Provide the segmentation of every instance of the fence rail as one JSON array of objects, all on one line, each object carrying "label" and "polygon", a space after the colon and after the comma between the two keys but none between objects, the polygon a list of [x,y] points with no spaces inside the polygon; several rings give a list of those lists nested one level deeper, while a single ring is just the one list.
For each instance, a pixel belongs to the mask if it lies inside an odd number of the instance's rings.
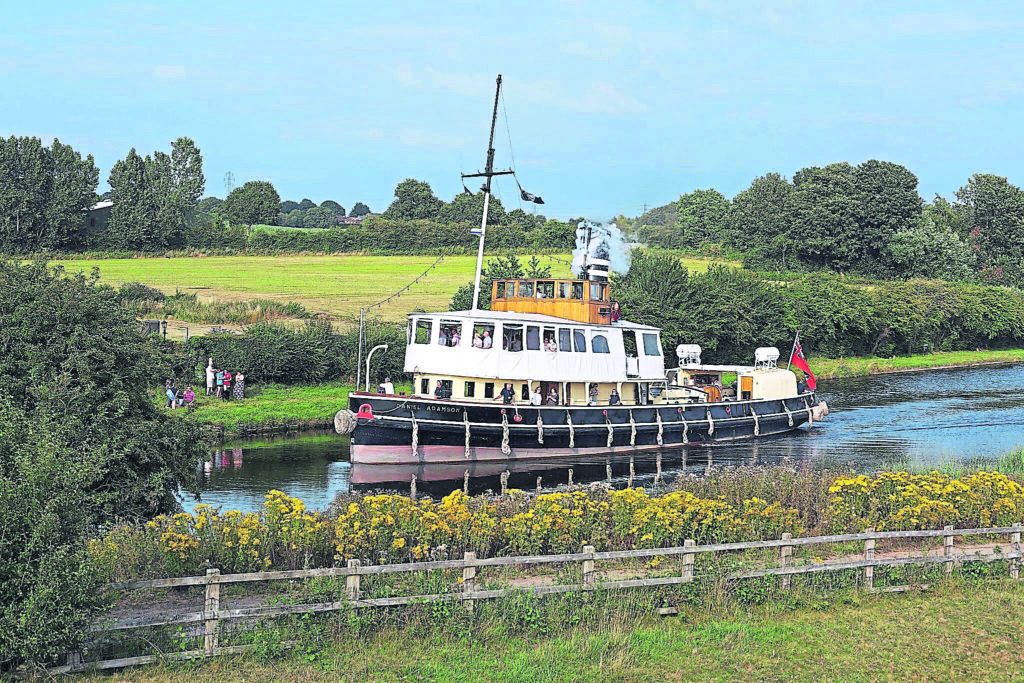
[{"label": "fence rail", "polygon": [[[208,569],[206,575],[112,583],[110,590],[138,590],[205,585],[204,610],[152,617],[99,621],[90,629],[97,634],[159,626],[203,623],[204,649],[163,655],[149,655],[84,663],[79,653],[69,653],[66,665],[50,669],[51,674],[122,667],[157,662],[163,657],[189,659],[247,652],[254,645],[219,646],[220,624],[225,621],[376,607],[380,608],[458,600],[471,612],[475,601],[501,598],[525,591],[540,596],[582,591],[617,590],[693,583],[696,556],[747,550],[779,549],[779,566],[726,574],[727,581],[780,576],[782,589],[790,589],[793,575],[860,569],[863,587],[872,593],[907,590],[909,586],[874,588],[874,568],[881,567],[929,564],[943,564],[948,575],[957,563],[1009,560],[1009,577],[1020,580],[1021,536],[1024,526],[1002,527],[908,531],[867,531],[862,533],[793,538],[785,533],[782,539],[699,545],[692,539],[677,547],[597,552],[593,546],[584,546],[583,552],[551,555],[478,558],[470,551],[461,560],[452,560],[363,566],[360,560],[348,560],[347,566],[304,570],[289,570],[221,575],[219,569]],[[332,602],[222,609],[219,586],[236,583],[306,579],[343,576],[346,580],[346,599]],[[379,598],[363,598],[360,578],[364,576],[421,572],[462,569],[462,590],[447,593]],[[477,590],[477,571],[490,567],[527,567],[556,563],[581,565],[582,583]],[[668,556],[682,557],[679,575],[619,580],[601,580],[595,566],[598,561],[651,558]],[[863,542],[863,559],[851,560],[847,558],[793,565],[793,551],[797,546]],[[876,544],[878,540],[943,538],[942,554],[923,554],[900,557],[876,557]],[[1007,552],[1002,545],[987,553],[954,553],[954,539],[958,537],[1010,535]],[[660,612],[672,613],[671,607]]]}]

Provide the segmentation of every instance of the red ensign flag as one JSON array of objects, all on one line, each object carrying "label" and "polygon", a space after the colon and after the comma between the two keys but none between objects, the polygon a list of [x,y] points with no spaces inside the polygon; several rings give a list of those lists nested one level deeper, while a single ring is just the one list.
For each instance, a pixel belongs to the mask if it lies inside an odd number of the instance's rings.
[{"label": "red ensign flag", "polygon": [[816,388],[816,381],[814,375],[811,371],[804,355],[799,340],[794,345],[793,353],[789,363],[800,369],[805,373],[807,380],[807,387],[813,392]]}]

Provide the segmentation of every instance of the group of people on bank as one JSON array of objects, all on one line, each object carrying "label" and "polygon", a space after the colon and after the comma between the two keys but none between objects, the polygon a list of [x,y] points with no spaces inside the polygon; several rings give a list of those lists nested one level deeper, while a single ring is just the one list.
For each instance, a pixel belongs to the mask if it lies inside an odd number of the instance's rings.
[{"label": "group of people on bank", "polygon": [[[211,357],[205,370],[206,380],[206,395],[226,400],[243,400],[245,393],[245,374],[214,367]],[[165,381],[164,392],[166,399],[166,408],[173,409],[187,406],[195,402],[196,396],[192,386],[188,386],[183,390],[175,386],[174,380],[169,378]]]}]

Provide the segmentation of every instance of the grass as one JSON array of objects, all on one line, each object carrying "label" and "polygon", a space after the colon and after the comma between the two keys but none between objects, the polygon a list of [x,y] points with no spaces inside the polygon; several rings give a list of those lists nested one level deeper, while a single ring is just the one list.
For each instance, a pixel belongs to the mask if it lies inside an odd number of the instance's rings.
[{"label": "grass", "polygon": [[887,465],[884,469],[895,472],[904,471],[913,474],[927,474],[933,471],[938,471],[948,476],[957,478],[969,475],[980,470],[995,471],[1010,475],[1024,475],[1024,448],[1019,448],[1001,456],[995,460],[988,459],[958,460],[951,459],[938,462],[925,462],[921,460],[897,461]]},{"label": "grass", "polygon": [[692,680],[1008,680],[1024,667],[1023,637],[1017,626],[1024,604],[1022,584],[1003,579],[997,582],[954,582],[940,584],[934,592],[891,596],[834,595],[809,604],[734,607],[726,610],[697,610],[681,617],[660,620],[644,608],[598,617],[586,623],[563,623],[548,630],[526,618],[515,629],[481,615],[472,621],[450,614],[431,627],[387,626],[377,633],[344,637],[323,636],[281,656],[272,646],[249,656],[226,657],[195,664],[162,664],[105,675],[79,676],[80,680],[161,681],[451,680],[552,681],[612,680],[633,681]]},{"label": "grass", "polygon": [[1024,349],[1009,349],[1007,350],[941,352],[889,358],[863,357],[841,358],[836,359],[820,357],[812,357],[809,361],[811,367],[818,379],[859,376],[919,370],[989,364],[1023,362],[1024,358]]},{"label": "grass", "polygon": [[[259,299],[299,303],[311,312],[323,312],[338,317],[357,316],[360,308],[386,298],[426,271],[438,257],[432,255],[414,256],[320,255],[308,256],[283,255],[279,256],[234,256],[56,261],[72,272],[98,267],[102,282],[116,285],[126,282],[141,282],[169,294],[177,291],[198,293],[203,300],[239,301]],[[471,281],[475,270],[475,256],[457,255],[448,257],[408,292],[380,309],[380,314],[388,320],[404,320],[405,314],[416,308],[427,310],[447,310],[451,297],[459,287]],[[541,263],[552,266],[554,276],[569,276],[568,265],[540,256]]]}]

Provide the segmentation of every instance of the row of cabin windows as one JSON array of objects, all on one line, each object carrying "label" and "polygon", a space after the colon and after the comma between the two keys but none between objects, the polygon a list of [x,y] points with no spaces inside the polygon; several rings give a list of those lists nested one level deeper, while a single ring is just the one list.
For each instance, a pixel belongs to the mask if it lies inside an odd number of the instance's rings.
[{"label": "row of cabin windows", "polygon": [[582,300],[584,296],[584,284],[590,284],[590,300],[606,301],[608,294],[608,283],[586,283],[578,281],[566,282],[542,281],[515,281],[505,282],[500,280],[497,284],[496,298],[500,299],[509,298],[530,298],[551,299],[556,298]]},{"label": "row of cabin windows", "polygon": [[[453,385],[452,380],[440,379],[436,381],[434,393],[437,398],[449,399],[452,395]],[[483,399],[495,399],[495,382],[483,382]],[[464,384],[464,397],[473,399],[476,395],[476,388],[477,382],[467,380]],[[420,378],[420,393],[424,395],[431,394],[429,378]],[[530,401],[530,392],[528,384],[521,384],[521,396],[523,401]]]},{"label": "row of cabin windows", "polygon": [[[526,324],[524,344],[524,324],[506,323],[502,327],[502,339],[501,348],[506,351],[519,352],[525,350],[544,350],[550,352],[587,352],[587,342],[585,330],[577,328],[552,327]],[[456,321],[441,320],[437,344],[448,347],[462,346],[463,341],[463,323]],[[473,327],[472,341],[468,342],[475,348],[488,349],[494,346],[495,325],[491,323],[475,323]],[[433,336],[433,319],[418,319],[413,330],[413,320],[409,321],[409,335],[416,344],[429,344]],[[656,333],[643,333],[644,354],[650,356],[661,356]],[[607,354],[610,350],[607,337],[598,333],[592,333],[591,348],[594,353]],[[635,352],[635,344],[631,344],[630,351]]]}]

